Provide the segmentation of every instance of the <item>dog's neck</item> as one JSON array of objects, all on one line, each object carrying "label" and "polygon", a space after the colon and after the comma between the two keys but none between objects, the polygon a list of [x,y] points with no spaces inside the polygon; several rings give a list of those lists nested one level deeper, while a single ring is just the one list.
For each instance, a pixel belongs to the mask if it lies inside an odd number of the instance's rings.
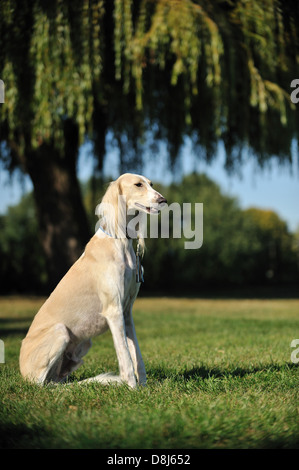
[{"label": "dog's neck", "polygon": [[95,230],[100,230],[104,233],[111,238],[125,240],[129,241],[138,240],[140,255],[143,256],[145,248],[144,235],[145,232],[146,214],[144,219],[140,218],[140,222],[141,223],[137,222],[138,230],[136,230],[133,223],[135,218],[137,217],[136,214],[132,215],[124,213],[123,212],[119,218],[119,211],[111,217],[111,211],[107,210],[106,206],[100,207],[97,213],[100,217]]},{"label": "dog's neck", "polygon": [[138,238],[140,237],[139,231],[133,230],[130,227],[130,223],[134,217],[134,216],[127,215],[125,221],[120,221],[116,216],[115,220],[110,220],[106,215],[102,215],[104,216],[99,221],[97,225],[97,229],[99,228],[103,232],[110,237],[115,239],[126,238],[130,240]]}]

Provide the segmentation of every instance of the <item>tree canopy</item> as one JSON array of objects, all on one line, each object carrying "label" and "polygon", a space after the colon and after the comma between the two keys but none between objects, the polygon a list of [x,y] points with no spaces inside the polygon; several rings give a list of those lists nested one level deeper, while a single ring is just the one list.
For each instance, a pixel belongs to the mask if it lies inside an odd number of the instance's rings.
[{"label": "tree canopy", "polygon": [[110,145],[119,149],[120,162],[119,171],[141,171],[145,155],[159,155],[159,142],[167,143],[171,163],[174,168],[186,136],[192,139],[194,154],[209,161],[216,156],[218,141],[224,141],[227,168],[235,168],[245,157],[254,155],[261,166],[275,156],[281,162],[291,162],[293,142],[298,141],[298,108],[290,101],[291,83],[298,75],[299,53],[298,31],[299,13],[298,0],[156,0],[0,0],[0,76],[5,86],[5,103],[0,105],[0,157],[10,171],[19,168],[32,178],[41,239],[53,287],[80,254],[91,234],[82,200],[77,174],[78,149],[86,140],[94,144],[91,157],[100,173]]},{"label": "tree canopy", "polygon": [[116,0],[112,1],[96,0],[48,1],[42,0],[2,0],[0,6],[0,75],[5,84],[6,99],[0,110],[1,138],[7,145],[2,147],[2,157],[10,168],[20,166],[26,171],[29,156],[46,142],[51,142],[59,151],[65,148],[66,135],[65,124],[69,119],[76,124],[78,146],[89,138],[94,144],[95,153],[100,170],[105,154],[105,139],[108,134],[119,149],[122,169],[142,163],[142,151],[145,143],[153,147],[161,139],[167,140],[172,161],[176,158],[186,135],[191,136],[196,154],[209,159],[214,156],[218,140],[222,139],[226,145],[228,166],[240,160],[244,148],[253,153],[261,164],[276,155],[282,161],[290,161],[292,140],[297,137],[295,105],[290,102],[290,82],[298,76],[299,44],[297,27],[299,20],[297,0],[216,0],[212,2],[204,0]]}]

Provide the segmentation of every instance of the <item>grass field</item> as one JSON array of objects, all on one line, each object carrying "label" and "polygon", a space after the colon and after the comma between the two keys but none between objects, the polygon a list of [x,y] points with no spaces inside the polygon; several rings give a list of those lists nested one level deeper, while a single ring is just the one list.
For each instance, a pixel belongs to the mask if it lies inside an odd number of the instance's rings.
[{"label": "grass field", "polygon": [[43,299],[1,298],[0,303],[0,336],[5,346],[5,364],[0,364],[0,448],[73,448],[182,449],[205,448],[299,448],[299,442],[299,365],[291,361],[291,341],[299,337],[299,300],[236,300],[172,299],[168,298],[138,299],[134,308],[135,324],[148,375],[148,387],[132,391],[125,386],[102,386],[98,384],[78,384],[77,380],[108,371],[117,371],[117,363],[110,333],[94,339],[92,348],[85,359],[85,364],[72,375],[72,385],[41,388],[23,381],[17,368],[20,343]]}]

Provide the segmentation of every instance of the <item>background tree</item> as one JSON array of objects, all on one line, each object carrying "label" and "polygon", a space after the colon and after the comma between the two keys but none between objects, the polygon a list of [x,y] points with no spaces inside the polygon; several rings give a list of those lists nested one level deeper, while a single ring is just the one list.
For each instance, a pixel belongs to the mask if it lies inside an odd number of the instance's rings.
[{"label": "background tree", "polygon": [[235,1],[175,0],[106,0],[58,0],[50,2],[43,0],[2,0],[0,6],[0,75],[6,86],[5,104],[0,107],[0,124],[1,158],[12,172],[16,168],[30,175],[34,186],[34,197],[37,208],[40,233],[52,284],[56,282],[79,255],[90,234],[76,173],[76,166],[79,146],[89,139],[94,145],[95,170],[101,171],[108,144],[119,148],[120,170],[141,170],[146,147],[155,155],[158,141],[167,141],[171,163],[176,161],[186,135],[192,139],[195,153],[201,158],[213,159],[219,139],[225,142],[227,167],[231,168],[242,159],[244,146],[262,165],[274,155],[280,161],[291,161],[291,142],[297,137],[296,112],[289,98],[291,80],[298,75],[298,6],[296,0]]},{"label": "background tree", "polygon": [[[241,211],[237,199],[224,194],[218,185],[205,175],[190,174],[177,183],[158,188],[167,196],[169,203],[176,202],[183,203],[187,198],[194,208],[194,202],[203,202],[203,244],[200,249],[192,250],[184,249],[185,238],[173,238],[172,224],[170,222],[170,239],[146,238],[146,244],[149,255],[144,257],[143,263],[145,267],[145,283],[142,287],[142,294],[158,292],[170,293],[174,291],[178,294],[187,293],[198,295],[208,288],[221,289],[229,287],[268,286],[298,286],[299,276],[299,257],[298,235],[290,233],[285,222],[274,212],[253,208]],[[18,206],[10,207],[6,215],[0,217],[0,293],[16,292],[45,293],[47,285],[47,273],[41,247],[37,242],[38,227],[34,207],[33,194],[24,195]],[[105,190],[106,184],[100,178],[96,180],[97,190],[94,195],[92,180],[82,185],[83,201],[88,215],[90,231],[93,231],[97,219],[94,214],[95,198],[99,201]]]},{"label": "background tree", "polygon": [[146,243],[151,257],[144,257],[144,263],[146,274],[146,282],[143,287],[143,291],[159,290],[171,292],[172,288],[177,292],[184,291],[199,294],[205,287],[221,288],[230,286],[291,285],[299,281],[299,273],[297,261],[298,253],[298,247],[294,242],[294,235],[289,232],[286,224],[275,212],[252,208],[247,210],[241,210],[237,199],[223,194],[219,186],[204,174],[192,174],[184,177],[179,183],[161,188],[162,194],[166,196],[169,204],[174,201],[183,204],[186,200],[193,205],[197,202],[203,202],[203,246],[197,250],[190,250],[184,249],[185,238],[164,240],[160,238],[156,239],[147,239]]},{"label": "background tree", "polygon": [[247,253],[247,259],[244,259],[244,267],[251,266],[251,278],[257,283],[262,283],[267,280],[278,283],[288,281],[293,278],[296,271],[296,258],[298,255],[298,246],[296,250],[294,243],[294,236],[289,233],[285,222],[273,211],[253,208],[244,211],[244,228],[250,241],[251,247],[251,253]]},{"label": "background tree", "polygon": [[38,293],[45,292],[45,288],[47,283],[47,274],[45,262],[41,245],[38,242],[38,226],[32,193],[23,196],[20,202],[15,206],[9,207],[6,214],[0,216],[0,293]]}]

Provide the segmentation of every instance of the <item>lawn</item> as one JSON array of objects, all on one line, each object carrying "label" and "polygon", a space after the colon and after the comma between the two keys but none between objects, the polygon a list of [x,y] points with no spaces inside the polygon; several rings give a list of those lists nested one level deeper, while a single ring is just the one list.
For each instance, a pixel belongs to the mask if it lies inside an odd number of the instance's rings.
[{"label": "lawn", "polygon": [[299,365],[291,361],[291,341],[299,337],[299,300],[291,299],[269,300],[141,298],[137,300],[134,309],[135,324],[148,375],[148,387],[132,390],[124,386],[105,386],[97,384],[78,384],[77,380],[108,371],[117,371],[117,363],[110,333],[94,339],[92,348],[85,359],[85,364],[72,375],[70,386],[41,387],[24,382],[19,373],[18,360],[20,345],[34,315],[44,300],[37,298],[1,298],[0,303],[0,335],[5,347],[5,363],[0,365],[0,448],[74,448],[143,449],[254,448],[299,448],[299,403],[298,399]]}]

